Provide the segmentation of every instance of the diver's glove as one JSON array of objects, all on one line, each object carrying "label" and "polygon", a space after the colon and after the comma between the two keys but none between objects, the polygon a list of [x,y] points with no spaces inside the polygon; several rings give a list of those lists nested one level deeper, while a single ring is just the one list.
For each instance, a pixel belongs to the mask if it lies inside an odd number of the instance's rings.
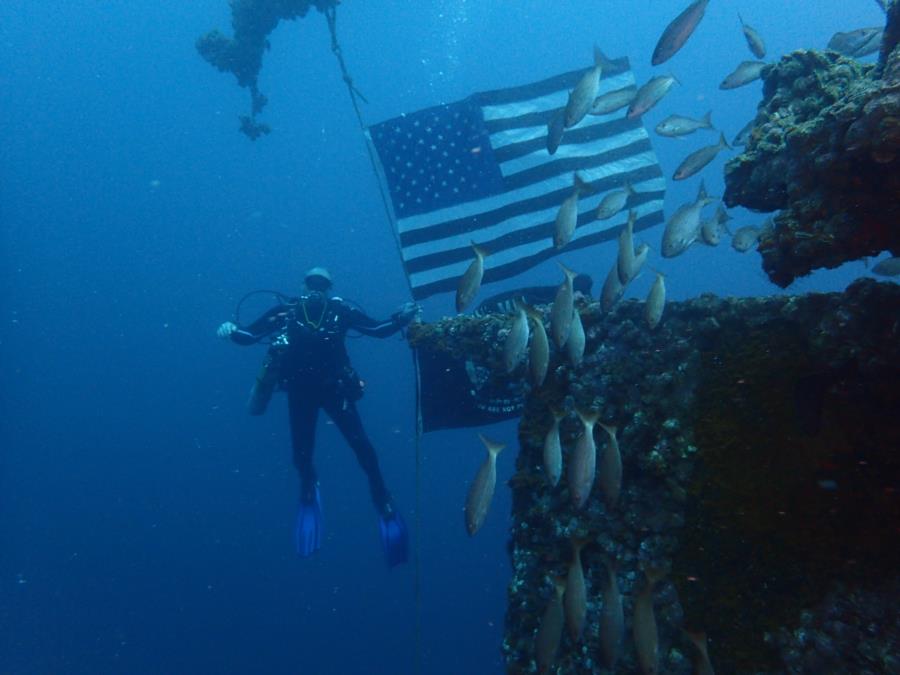
[{"label": "diver's glove", "polygon": [[219,338],[227,339],[239,328],[232,322],[226,321],[219,326],[216,333]]},{"label": "diver's glove", "polygon": [[400,306],[400,307],[394,316],[396,322],[402,326],[408,325],[421,311],[421,307],[416,302],[407,302]]}]

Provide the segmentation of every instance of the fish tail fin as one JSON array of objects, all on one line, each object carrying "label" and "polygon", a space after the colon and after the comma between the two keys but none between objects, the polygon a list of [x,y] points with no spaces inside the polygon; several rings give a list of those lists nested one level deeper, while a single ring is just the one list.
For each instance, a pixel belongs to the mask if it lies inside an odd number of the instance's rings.
[{"label": "fish tail fin", "polygon": [[592,426],[598,423],[600,412],[596,410],[588,410],[576,409],[576,413],[580,419],[585,425]]},{"label": "fish tail fin", "polygon": [[608,425],[602,422],[597,421],[597,424],[612,437],[615,437],[617,433],[617,426],[613,425]]},{"label": "fish tail fin", "polygon": [[521,300],[517,300],[517,303],[521,305],[527,316],[529,318],[536,322],[543,322],[543,314],[532,305],[525,302]]},{"label": "fish tail fin", "polygon": [[720,138],[719,143],[720,147],[730,149],[732,149],[732,147],[727,141],[725,137],[723,132],[720,132]]},{"label": "fish tail fin", "polygon": [[596,43],[594,46],[594,60],[595,66],[599,66],[604,71],[612,67],[613,63],[613,60],[606,56]]},{"label": "fish tail fin", "polygon": [[707,190],[705,186],[705,179],[701,179],[701,181],[698,189],[697,198],[698,201],[705,199],[709,196]]},{"label": "fish tail fin", "polygon": [[554,588],[557,598],[561,599],[565,592],[567,581],[567,576],[561,575],[554,577]]},{"label": "fish tail fin", "polygon": [[667,573],[665,568],[654,566],[649,566],[643,570],[650,588],[666,577]]},{"label": "fish tail fin", "polygon": [[479,437],[482,442],[486,448],[490,455],[495,457],[506,447],[505,444],[489,439],[482,434],[478,433]]},{"label": "fish tail fin", "polygon": [[704,631],[692,631],[684,629],[684,634],[686,637],[699,652],[704,655],[708,655],[707,636]]},{"label": "fish tail fin", "polygon": [[573,280],[577,273],[575,272],[560,261],[557,261],[565,276],[567,280]]},{"label": "fish tail fin", "polygon": [[625,180],[623,186],[623,190],[629,195],[627,196],[632,196],[636,194],[636,192],[632,184],[629,180]]},{"label": "fish tail fin", "polygon": [[573,175],[573,187],[575,191],[580,193],[585,192],[590,190],[590,184],[583,179],[576,171]]},{"label": "fish tail fin", "polygon": [[482,246],[478,245],[473,241],[469,242],[476,256],[480,258],[484,258],[488,256],[489,252]]},{"label": "fish tail fin", "polygon": [[573,558],[580,556],[582,549],[591,541],[585,537],[578,537],[574,536],[571,538],[571,542],[573,550]]},{"label": "fish tail fin", "polygon": [[560,421],[565,418],[567,414],[564,409],[555,405],[550,405],[550,411],[556,421]]},{"label": "fish tail fin", "polygon": [[739,21],[742,27],[745,25],[745,22],[744,22],[740,13],[741,12],[736,13],[738,14]]},{"label": "fish tail fin", "polygon": [[711,129],[715,129],[715,127],[712,123],[711,118],[712,110],[710,110],[703,116],[702,120],[707,128]]}]

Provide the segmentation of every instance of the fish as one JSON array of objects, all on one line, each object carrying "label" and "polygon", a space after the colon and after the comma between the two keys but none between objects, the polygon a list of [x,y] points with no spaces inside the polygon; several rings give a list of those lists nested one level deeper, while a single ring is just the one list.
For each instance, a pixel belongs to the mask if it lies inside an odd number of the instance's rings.
[{"label": "fish", "polygon": [[578,201],[580,194],[588,188],[588,184],[584,182],[578,174],[573,173],[573,189],[563,202],[557,214],[554,227],[554,246],[558,249],[564,247],[571,239],[577,226],[578,212]]},{"label": "fish", "polygon": [[706,194],[702,181],[697,198],[694,202],[681,205],[667,223],[664,230],[661,250],[663,257],[671,258],[681,254],[695,241],[700,234],[700,216],[703,208],[715,200]]},{"label": "fish", "polygon": [[651,63],[654,66],[660,65],[669,59],[680,50],[695,30],[703,17],[709,0],[695,0],[672,21],[663,32],[653,52]]},{"label": "fish", "polygon": [[745,226],[736,230],[732,238],[732,247],[737,251],[742,253],[747,251],[756,244],[761,233],[761,229],[754,226]]},{"label": "fish", "polygon": [[550,428],[545,436],[543,450],[543,459],[544,469],[549,483],[553,488],[558,484],[562,473],[562,451],[560,437],[560,423],[566,416],[565,412],[559,409],[551,407],[551,413],[553,417],[553,421]]},{"label": "fish", "polygon": [[601,307],[604,312],[608,312],[621,298],[624,294],[625,288],[621,283],[619,278],[617,262],[614,262],[605,280],[601,293]]},{"label": "fish", "polygon": [[725,138],[723,133],[720,133],[720,138],[717,144],[703,147],[689,154],[681,163],[676,170],[673,176],[673,180],[683,180],[696,174],[711,162],[723,149],[731,149]]},{"label": "fish", "polygon": [[881,8],[883,12],[887,13],[888,9],[888,4],[890,0],[875,0],[876,4]]},{"label": "fish", "polygon": [[601,655],[604,666],[612,672],[620,655],[624,638],[624,615],[622,597],[618,586],[616,574],[616,565],[612,560],[604,559],[604,564],[607,574],[607,583],[602,592],[603,604],[600,622]]},{"label": "fish", "polygon": [[701,631],[695,632],[685,630],[684,633],[695,649],[695,656],[693,660],[693,675],[714,675],[714,671],[709,657],[707,639],[706,633]]},{"label": "fish", "polygon": [[666,291],[663,274],[657,273],[656,279],[648,295],[645,305],[645,320],[650,330],[655,329],[660,322],[662,317],[665,305]]},{"label": "fish", "polygon": [[599,416],[597,412],[586,413],[581,411],[577,411],[583,426],[583,431],[577,441],[568,465],[568,482],[573,504],[576,509],[581,509],[587,501],[594,483],[596,472],[596,448],[593,435],[593,430]]},{"label": "fish", "polygon": [[757,61],[743,61],[730,73],[725,78],[718,87],[723,90],[728,90],[743,86],[761,78],[762,69],[767,65],[765,62]]},{"label": "fish", "polygon": [[653,588],[666,574],[658,568],[647,568],[645,572],[647,583],[637,595],[634,602],[633,633],[640,670],[646,675],[656,674],[658,670],[658,636],[653,604]]},{"label": "fish", "polygon": [[715,128],[711,121],[711,110],[699,120],[692,118],[675,114],[669,116],[657,124],[655,131],[660,135],[670,137],[678,137],[690,134],[700,129],[705,129],[714,130]]},{"label": "fish", "polygon": [[745,39],[752,54],[758,59],[763,59],[766,53],[766,49],[764,41],[757,31],[751,26],[745,23],[738,12],[739,19]]},{"label": "fish", "polygon": [[581,551],[586,544],[586,540],[572,538],[572,544],[573,554],[566,579],[566,585],[564,597],[564,605],[566,622],[572,642],[580,642],[585,624],[587,604],[587,594],[581,559]]},{"label": "fish", "polygon": [[836,32],[828,42],[827,48],[851,57],[860,58],[879,51],[883,39],[884,29],[878,26],[862,28],[847,32]]},{"label": "fish", "polygon": [[678,80],[672,75],[655,76],[639,88],[634,99],[630,104],[626,116],[627,119],[633,119],[641,116],[657,104],[669,91]]},{"label": "fish", "polygon": [[533,384],[538,387],[542,386],[548,372],[549,360],[549,341],[543,321],[543,314],[531,306],[526,306],[524,310],[533,323],[533,328],[529,353],[529,367]]},{"label": "fish", "polygon": [[467,307],[478,293],[483,278],[484,270],[484,259],[488,254],[484,249],[471,242],[472,248],[475,254],[475,258],[470,264],[460,279],[457,289],[456,296],[456,309],[459,314]]},{"label": "fish", "polygon": [[626,207],[628,201],[636,192],[627,180],[621,189],[611,191],[605,194],[598,205],[596,217],[600,220],[605,220],[614,216]]},{"label": "fish", "polygon": [[713,217],[701,223],[701,235],[700,240],[704,243],[711,246],[716,246],[720,243],[721,233],[723,230],[728,232],[727,223],[732,218],[727,212],[722,204],[720,203]]},{"label": "fish", "polygon": [[566,580],[558,577],[554,582],[554,592],[547,604],[535,640],[536,659],[538,666],[538,672],[542,674],[549,673],[555,661],[562,636],[565,618],[564,619],[563,599],[566,587]]},{"label": "fish", "polygon": [[606,115],[615,112],[628,105],[634,100],[637,90],[635,86],[631,85],[622,88],[607,92],[597,97],[592,104],[589,114],[596,116]]},{"label": "fish", "polygon": [[487,450],[487,456],[479,470],[469,490],[464,510],[467,533],[472,536],[480,529],[484,522],[492,500],[496,484],[496,457],[505,448],[504,444],[487,439],[483,434],[478,435]]},{"label": "fish", "polygon": [[517,368],[523,357],[526,351],[530,334],[528,319],[524,309],[520,304],[517,310],[511,329],[506,338],[504,348],[504,362],[507,374],[511,373]]},{"label": "fish", "polygon": [[594,66],[585,73],[579,81],[574,89],[570,92],[565,109],[565,127],[570,128],[576,125],[586,116],[598,94],[600,80],[603,68],[603,64],[606,60],[599,48],[594,46]]},{"label": "fish", "polygon": [[612,511],[617,505],[621,490],[622,472],[621,456],[616,435],[617,427],[597,422],[607,434],[609,439],[601,458],[599,473],[599,481],[602,490],[607,511]]},{"label": "fish", "polygon": [[633,241],[633,227],[636,220],[636,213],[631,209],[626,223],[623,227],[618,239],[617,270],[619,280],[622,286],[625,286],[635,278],[639,269],[636,269],[636,259]]},{"label": "fish", "polygon": [[558,289],[553,303],[551,307],[551,332],[555,346],[560,349],[564,346],[569,336],[574,310],[574,294],[573,281],[576,273],[561,263],[559,264],[564,273],[564,280]]},{"label": "fish", "polygon": [[565,129],[565,108],[559,108],[550,119],[547,125],[547,150],[550,155],[554,155],[560,145]]},{"label": "fish", "polygon": [[732,142],[732,146],[746,146],[756,125],[756,119],[753,118],[739,131]]},{"label": "fish", "polygon": [[882,260],[872,267],[871,271],[874,273],[882,276],[891,277],[900,275],[900,257],[890,257]]},{"label": "fish", "polygon": [[584,354],[586,337],[579,311],[574,308],[569,335],[566,344],[567,353],[570,361],[573,367],[577,367],[581,364]]}]

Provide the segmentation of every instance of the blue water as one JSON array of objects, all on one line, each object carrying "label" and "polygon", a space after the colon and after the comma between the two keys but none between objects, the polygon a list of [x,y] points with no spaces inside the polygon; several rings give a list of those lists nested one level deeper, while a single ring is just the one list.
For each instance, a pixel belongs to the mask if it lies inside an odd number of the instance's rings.
[{"label": "blue water", "polygon": [[[509,561],[505,549],[509,494],[501,486],[485,527],[471,540],[463,530],[462,500],[483,453],[472,430],[430,434],[421,442],[420,612],[416,612],[413,565],[386,571],[365,481],[351,453],[332,426],[320,422],[316,453],[326,516],[326,546],[311,560],[297,560],[290,539],[297,489],[282,398],[261,418],[248,418],[242,405],[264,351],[216,341],[213,331],[247,290],[260,287],[296,291],[304,268],[324,263],[336,277],[336,291],[384,318],[409,295],[353,112],[329,47],[324,18],[315,12],[274,32],[259,83],[271,100],[262,117],[274,132],[254,144],[236,132],[236,117],[248,109],[247,93],[199,58],[193,41],[212,27],[230,26],[226,0],[163,2],[5,0],[0,6],[0,129],[3,138],[0,171],[2,413],[0,422],[0,673],[412,673],[419,625],[422,673],[503,673],[500,652]],[[487,89],[528,82],[588,64],[595,40],[610,56],[629,55],[639,82],[650,76],[649,55],[662,28],[683,6],[683,0],[567,0],[515,2],[346,0],[339,11],[339,29],[354,80],[371,102],[363,110],[369,123]],[[767,40],[770,58],[797,48],[824,45],[833,32],[880,23],[884,16],[871,0],[821,0],[815,3],[713,1],[697,34],[660,72],[675,72],[683,85],[645,119],[649,128],[671,111],[699,116],[709,109],[730,140],[753,114],[761,85],[721,93],[716,86],[738,61],[751,58],[737,25],[737,9]],[[368,384],[360,409],[397,502],[413,523],[416,471],[411,358],[404,341],[351,340],[351,357]],[[662,262],[671,296],[779,293],[764,275],[755,252],[740,256],[723,245]],[[798,281],[789,291],[838,290],[867,271],[858,263]],[[714,140],[712,134],[679,141],[653,137],[667,175],[688,151]],[[567,262],[601,281],[614,253],[611,245],[573,255]],[[667,213],[696,193],[696,182],[670,186]],[[559,271],[548,263],[516,283],[556,283]],[[453,313],[449,295],[426,303],[426,320]],[[705,174],[712,195],[723,191],[720,158]],[[500,483],[514,471],[514,449],[499,456]],[[514,423],[486,430],[515,446]],[[733,226],[761,221],[763,216],[735,210]],[[646,274],[629,293],[642,297],[652,281]],[[656,244],[659,228],[642,236]]]}]

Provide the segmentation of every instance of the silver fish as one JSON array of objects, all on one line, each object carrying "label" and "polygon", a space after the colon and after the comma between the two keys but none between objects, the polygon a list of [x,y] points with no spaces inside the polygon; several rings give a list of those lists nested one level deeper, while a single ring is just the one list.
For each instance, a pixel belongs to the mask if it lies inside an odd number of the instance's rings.
[{"label": "silver fish", "polygon": [[581,364],[584,354],[586,337],[579,311],[574,308],[569,335],[566,344],[566,348],[569,359],[573,367],[577,367]]},{"label": "silver fish", "polygon": [[565,110],[565,127],[570,128],[576,125],[586,116],[598,94],[599,85],[605,58],[595,45],[594,52],[594,66],[584,74],[577,84],[574,90],[570,92]]},{"label": "silver fish", "polygon": [[635,98],[637,91],[636,86],[628,86],[619,89],[604,93],[595,99],[589,111],[590,115],[600,116],[612,113],[630,104]]},{"label": "silver fish", "polygon": [[551,413],[553,417],[552,425],[545,436],[543,450],[543,459],[544,469],[549,483],[553,488],[558,484],[562,473],[562,451],[560,437],[560,423],[566,416],[564,411],[555,408],[551,408]]},{"label": "silver fish", "polygon": [[727,212],[722,204],[720,203],[712,219],[704,220],[701,225],[701,235],[700,239],[706,244],[712,246],[716,246],[720,243],[722,230],[728,232],[727,221],[732,218]]},{"label": "silver fish", "polygon": [[723,90],[733,89],[750,83],[756,80],[760,79],[762,70],[767,64],[760,61],[743,61],[720,83],[719,88]]},{"label": "silver fish", "polygon": [[699,120],[684,116],[674,114],[669,116],[656,125],[655,129],[658,134],[669,137],[678,137],[690,134],[700,129],[705,129],[714,130],[711,120],[711,110]]},{"label": "silver fish", "polygon": [[620,300],[624,293],[625,288],[621,283],[619,278],[617,262],[614,262],[605,280],[601,294],[601,306],[603,311],[607,312]]},{"label": "silver fish", "polygon": [[755,29],[744,22],[739,12],[738,15],[741,24],[742,30],[750,50],[757,59],[764,59],[766,52],[765,44],[759,33]]},{"label": "silver fish", "polygon": [[647,582],[645,586],[636,596],[634,605],[633,632],[639,665],[643,675],[655,675],[658,671],[658,636],[653,605],[653,586],[666,575],[662,571],[655,568],[645,570]]},{"label": "silver fish", "polygon": [[504,348],[504,362],[507,374],[511,373],[517,368],[523,357],[526,351],[530,334],[528,319],[523,308],[519,306],[511,328],[506,338]]},{"label": "silver fish", "polygon": [[714,670],[709,657],[707,639],[705,632],[693,632],[685,630],[684,633],[695,649],[696,654],[693,661],[693,671],[694,675],[714,675]]},{"label": "silver fish", "polygon": [[635,278],[637,273],[635,261],[635,253],[633,239],[633,227],[636,220],[636,214],[633,210],[629,212],[627,221],[619,235],[618,242],[617,265],[617,270],[620,283],[625,286]]},{"label": "silver fish", "polygon": [[573,556],[566,579],[566,586],[564,598],[564,603],[566,622],[572,642],[580,642],[586,620],[587,594],[581,559],[581,551],[587,543],[586,540],[572,539]]},{"label": "silver fish", "polygon": [[526,306],[525,311],[533,324],[533,328],[529,353],[529,366],[533,384],[538,387],[542,386],[547,374],[549,363],[549,343],[541,312],[530,306]]},{"label": "silver fish", "polygon": [[892,277],[900,275],[900,257],[890,257],[882,260],[872,267],[872,272],[881,276]]},{"label": "silver fish", "polygon": [[666,291],[664,279],[662,274],[657,273],[657,277],[649,293],[645,306],[645,319],[648,326],[652,331],[659,323],[662,317],[665,305]]},{"label": "silver fish", "polygon": [[695,0],[668,25],[660,37],[652,55],[651,64],[655,66],[662,64],[680,50],[699,24],[703,17],[709,0]]},{"label": "silver fish", "polygon": [[670,258],[681,254],[695,241],[700,234],[700,217],[703,207],[715,200],[706,194],[702,183],[696,200],[692,203],[685,204],[679,207],[667,223],[663,234],[662,247],[662,257]]},{"label": "silver fish", "polygon": [[457,289],[456,296],[456,309],[459,314],[470,304],[479,291],[483,276],[484,270],[484,259],[488,253],[473,242],[470,244],[475,254],[475,258],[460,279]]},{"label": "silver fish", "polygon": [[576,273],[561,263],[559,264],[564,273],[564,279],[557,291],[551,310],[551,332],[555,346],[560,349],[564,346],[569,336],[574,310],[574,294],[573,281]]},{"label": "silver fish", "polygon": [[615,665],[621,653],[622,644],[624,639],[624,615],[622,597],[617,583],[615,562],[609,560],[603,560],[607,573],[607,582],[602,594],[603,598],[603,604],[600,622],[601,653],[604,665],[610,672],[614,671]]},{"label": "silver fish", "polygon": [[878,51],[882,42],[884,31],[883,27],[874,27],[862,28],[847,32],[839,32],[834,34],[827,45],[828,48],[854,58],[861,58]]},{"label": "silver fish", "polygon": [[696,174],[716,158],[716,157],[723,149],[731,149],[725,138],[723,133],[720,133],[720,138],[718,144],[703,147],[693,152],[684,159],[676,170],[673,176],[674,180],[683,180]]},{"label": "silver fish", "polygon": [[557,214],[554,227],[554,246],[559,249],[565,246],[571,239],[576,229],[578,216],[578,199],[582,192],[586,190],[588,186],[577,173],[573,173],[573,189],[563,202]]},{"label": "silver fish", "polygon": [[761,229],[753,226],[745,226],[736,230],[732,239],[732,246],[736,251],[744,253],[754,246],[757,242],[761,233]]},{"label": "silver fish", "polygon": [[649,81],[640,87],[634,99],[629,106],[626,118],[631,119],[636,118],[641,116],[653,107],[667,94],[674,84],[678,82],[674,76],[668,75],[652,77]]},{"label": "silver fish", "polygon": [[505,447],[503,443],[494,442],[479,434],[480,439],[487,449],[487,456],[479,470],[469,490],[465,506],[465,521],[468,534],[472,536],[480,529],[484,522],[492,500],[496,484],[496,457]]},{"label": "silver fish", "polygon": [[603,492],[606,508],[608,512],[613,510],[617,504],[621,492],[622,468],[621,456],[616,435],[617,427],[597,422],[608,435],[608,442],[602,455],[599,473],[600,486]]},{"label": "silver fish", "polygon": [[536,637],[536,657],[539,674],[549,673],[556,659],[556,655],[560,644],[564,625],[564,618],[563,599],[566,587],[566,582],[563,578],[554,579],[554,593],[551,597],[544,612]]},{"label": "silver fish", "polygon": [[565,129],[565,109],[561,108],[555,112],[548,122],[547,141],[547,150],[550,155],[555,154],[561,142]]},{"label": "silver fish", "polygon": [[732,146],[746,146],[756,125],[756,121],[755,118],[749,121],[737,134],[732,142]]},{"label": "silver fish", "polygon": [[587,501],[594,483],[596,472],[596,448],[593,434],[593,430],[599,416],[598,412],[585,413],[578,410],[578,415],[583,425],[583,431],[577,441],[570,460],[568,469],[568,482],[573,504],[576,509],[581,509]]},{"label": "silver fish", "polygon": [[628,200],[636,193],[628,181],[626,181],[621,189],[611,191],[604,195],[598,206],[596,215],[599,220],[605,220],[614,216],[627,206]]}]

